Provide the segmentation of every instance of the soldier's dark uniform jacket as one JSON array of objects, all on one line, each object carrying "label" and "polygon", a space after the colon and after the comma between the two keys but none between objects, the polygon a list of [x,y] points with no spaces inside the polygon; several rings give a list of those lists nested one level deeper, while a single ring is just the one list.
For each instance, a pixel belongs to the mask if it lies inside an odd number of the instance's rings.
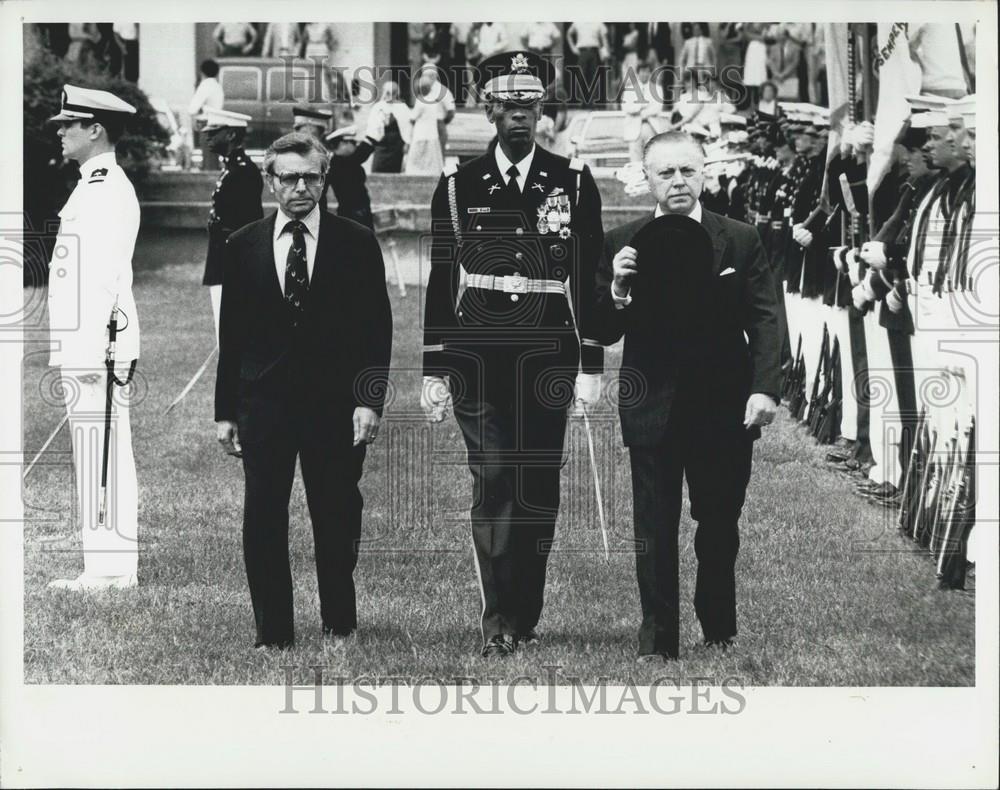
[{"label": "soldier's dark uniform jacket", "polygon": [[[489,356],[511,361],[527,352],[547,348],[548,363],[571,367],[575,377],[578,358],[585,374],[603,372],[603,349],[592,333],[595,299],[594,288],[596,265],[603,242],[600,195],[592,176],[585,166],[537,147],[522,195],[511,197],[498,170],[493,150],[495,141],[484,155],[443,175],[432,198],[433,237],[430,275],[427,288],[424,341],[424,375],[452,375],[457,362],[466,357],[470,346]],[[463,275],[508,277],[509,292],[459,287]],[[520,292],[520,280],[551,280],[567,282],[573,304],[561,293]],[[574,314],[582,343],[578,345]]]},{"label": "soldier's dark uniform jacket", "polygon": [[801,215],[801,219],[796,219],[796,211],[801,212],[804,206],[799,202],[799,195],[809,169],[809,157],[798,153],[794,159],[786,179],[785,196],[782,202],[781,212],[784,226],[782,237],[784,241],[784,249],[782,257],[784,267],[782,277],[786,282],[786,292],[791,293],[799,293],[802,268],[802,250],[792,237],[791,228],[795,222],[804,220],[809,211]]},{"label": "soldier's dark uniform jacket", "polygon": [[226,241],[231,233],[247,224],[263,217],[262,200],[263,180],[259,169],[250,159],[243,148],[236,148],[226,159],[212,196],[212,205],[208,222],[209,243],[202,285],[218,285],[223,283],[223,258]]},{"label": "soldier's dark uniform jacket", "polygon": [[802,263],[802,273],[801,294],[803,298],[814,298],[823,294],[824,276],[823,267],[828,265],[826,261],[827,251],[822,233],[828,216],[825,212],[816,211],[820,203],[825,167],[825,154],[821,153],[810,158],[807,171],[797,193],[793,209],[793,223],[806,223],[806,229],[813,233],[814,241],[804,251],[799,253]]},{"label": "soldier's dark uniform jacket", "polygon": [[[351,219],[374,230],[370,198],[366,185],[366,176],[363,165],[374,150],[372,140],[366,139],[358,143],[354,152],[349,155],[331,155],[327,177],[326,188],[332,187],[338,204],[337,215]],[[324,189],[324,202],[326,195],[326,189]]]},{"label": "soldier's dark uniform jacket", "polygon": [[[869,205],[866,181],[867,165],[853,157],[834,156],[827,167],[827,182],[833,212],[827,220],[827,265],[823,271],[823,303],[829,306],[848,307],[853,304],[851,293],[853,286],[848,273],[834,266],[829,249],[842,243],[852,247],[860,247],[860,236],[852,237],[851,228],[851,216],[848,199],[844,192],[846,182],[850,200],[858,214],[855,231],[863,233],[869,210]],[[844,218],[847,236],[840,238],[838,219]],[[862,276],[865,268],[862,264]]]}]

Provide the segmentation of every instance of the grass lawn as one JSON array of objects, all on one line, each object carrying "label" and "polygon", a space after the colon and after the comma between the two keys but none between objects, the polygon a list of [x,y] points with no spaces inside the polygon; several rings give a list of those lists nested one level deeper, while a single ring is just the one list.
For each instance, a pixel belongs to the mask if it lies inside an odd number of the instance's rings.
[{"label": "grass lawn", "polygon": [[[889,517],[851,494],[851,480],[826,468],[820,449],[783,412],[755,449],[754,472],[741,525],[742,546],[738,566],[739,648],[723,655],[695,650],[700,634],[692,604],[694,575],[693,524],[685,511],[682,523],[682,660],[667,669],[634,663],[639,610],[631,542],[631,492],[627,460],[611,405],[594,422],[612,552],[610,565],[604,562],[582,426],[572,425],[556,548],[550,561],[542,645],[502,663],[478,658],[480,597],[473,564],[467,509],[472,486],[455,420],[430,428],[419,416],[420,290],[413,288],[405,299],[391,290],[395,323],[393,396],[379,440],[369,452],[363,483],[365,544],[356,574],[360,625],[357,638],[342,646],[323,644],[320,629],[311,533],[300,479],[291,494],[291,552],[298,642],[291,654],[253,651],[253,622],[241,550],[242,471],[216,444],[212,419],[213,367],[172,414],[160,415],[208,353],[214,340],[207,290],[200,285],[202,247],[162,244],[157,256],[163,263],[135,274],[144,345],[139,396],[131,416],[140,487],[140,589],[80,596],[46,590],[49,579],[75,576],[83,569],[72,519],[72,477],[68,432],[62,432],[25,487],[25,681],[35,683],[282,684],[280,664],[325,665],[327,676],[511,679],[523,675],[545,677],[544,664],[583,681],[648,682],[658,676],[740,678],[748,685],[968,686],[974,684],[974,593],[937,591],[931,560],[897,535]],[[64,411],[45,390],[51,383],[44,342],[28,344],[24,368],[25,452],[33,456]],[[619,356],[611,353],[608,368],[615,371]],[[25,301],[45,295],[25,291]]]}]

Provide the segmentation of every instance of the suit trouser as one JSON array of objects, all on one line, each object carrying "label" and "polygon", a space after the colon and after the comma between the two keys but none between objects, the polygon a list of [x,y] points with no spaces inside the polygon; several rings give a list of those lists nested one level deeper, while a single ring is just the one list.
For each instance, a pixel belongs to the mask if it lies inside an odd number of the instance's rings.
[{"label": "suit trouser", "polygon": [[696,611],[706,640],[725,640],[736,635],[735,564],[739,546],[738,522],[751,472],[753,439],[742,425],[712,426],[692,416],[693,410],[674,406],[665,437],[656,447],[630,447],[633,491],[637,573],[643,618],[639,631],[639,654],[665,653],[676,658],[679,647],[679,567],[678,534],[682,499],[682,480],[686,475],[691,505],[691,517],[698,522],[695,538],[695,550],[698,562],[695,598]]},{"label": "suit trouser", "polygon": [[335,442],[325,436],[313,434],[307,421],[295,426],[290,423],[256,438],[240,424],[245,478],[245,499],[243,529],[244,556],[257,633],[256,644],[281,645],[294,642],[293,588],[289,559],[289,499],[298,455],[313,531],[322,626],[335,634],[347,635],[357,627],[356,600],[353,573],[357,563],[363,502],[358,486],[365,456],[365,444],[353,448],[351,431],[337,432]]},{"label": "suit trouser", "polygon": [[[539,357],[505,380],[492,364],[489,369],[490,382],[480,389],[474,386],[455,398],[454,413],[466,443],[470,471],[473,478],[473,502],[470,513],[476,566],[482,597],[481,627],[484,644],[499,634],[522,635],[536,626],[542,612],[547,562],[554,536],[560,498],[560,480],[568,405],[564,393],[572,393],[572,372],[553,367],[546,376],[545,357]],[[537,395],[546,391],[552,396],[549,401]]]},{"label": "suit trouser", "polygon": [[[98,527],[99,497],[101,478],[106,400],[106,369],[87,370],[62,368],[64,399],[68,413],[73,453],[77,502],[83,546],[84,574],[91,576],[133,575],[137,573],[138,550],[137,502],[138,498],[137,478],[131,437],[128,390],[115,385],[112,404],[107,483],[107,511],[106,526]],[[99,381],[85,384],[79,376],[99,373]]]}]

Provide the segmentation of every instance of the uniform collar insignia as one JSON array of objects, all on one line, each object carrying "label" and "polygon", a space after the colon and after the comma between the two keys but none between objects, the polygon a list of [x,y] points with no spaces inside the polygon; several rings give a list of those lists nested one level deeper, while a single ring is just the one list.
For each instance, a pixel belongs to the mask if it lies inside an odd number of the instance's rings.
[{"label": "uniform collar insignia", "polygon": [[532,184],[531,189],[536,189],[540,192],[544,193],[544,187],[539,183],[536,182]]},{"label": "uniform collar insignia", "polygon": [[491,184],[488,189],[490,194],[492,195],[494,191],[500,190],[500,186],[497,184]]},{"label": "uniform collar insignia", "polygon": [[99,176],[105,176],[109,173],[107,168],[97,168],[90,173],[90,177]]}]

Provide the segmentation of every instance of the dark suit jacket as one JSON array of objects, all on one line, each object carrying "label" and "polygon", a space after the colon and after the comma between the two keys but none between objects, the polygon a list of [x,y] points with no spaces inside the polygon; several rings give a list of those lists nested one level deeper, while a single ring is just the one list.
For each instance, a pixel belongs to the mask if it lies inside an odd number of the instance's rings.
[{"label": "dark suit jacket", "polygon": [[341,426],[357,406],[369,407],[382,414],[392,342],[392,321],[380,247],[373,233],[357,223],[322,212],[315,260],[304,317],[297,328],[293,325],[276,272],[273,249],[274,213],[231,234],[226,246],[224,283],[220,322],[220,340],[215,399],[215,420],[240,421],[241,437],[248,414],[252,419],[251,432],[265,431],[287,416],[280,408],[291,392],[296,410],[315,420],[318,433],[332,420]]},{"label": "dark suit jacket", "polygon": [[[778,401],[781,383],[780,342],[776,294],[766,256],[755,228],[703,209],[703,225],[711,237],[713,250],[711,303],[716,306],[708,324],[712,327],[711,338],[667,338],[636,319],[630,308],[616,309],[612,298],[613,258],[621,248],[629,244],[636,232],[654,218],[653,214],[610,230],[606,235],[597,281],[598,319],[601,342],[609,346],[625,336],[619,392],[619,409],[624,443],[628,446],[654,446],[663,438],[678,389],[693,378],[699,379],[699,418],[707,425],[742,426],[747,398],[752,393],[766,393]],[[663,352],[669,345],[694,341],[708,350],[696,366],[678,364]]]}]

